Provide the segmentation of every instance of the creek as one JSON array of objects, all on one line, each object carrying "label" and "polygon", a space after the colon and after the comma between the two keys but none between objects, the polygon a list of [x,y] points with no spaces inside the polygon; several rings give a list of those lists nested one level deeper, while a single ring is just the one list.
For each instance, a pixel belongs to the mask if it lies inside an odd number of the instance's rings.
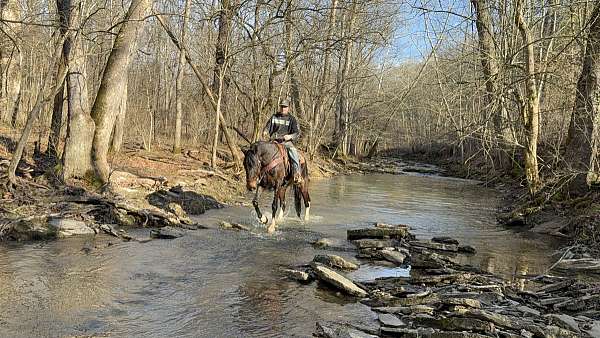
[{"label": "creek", "polygon": [[[514,280],[521,275],[542,273],[557,259],[550,256],[562,243],[554,239],[506,229],[496,224],[495,215],[500,196],[494,191],[467,180],[423,175],[374,175],[340,177],[311,182],[312,207],[310,223],[297,220],[291,211],[273,236],[265,235],[265,228],[257,224],[250,207],[239,206],[210,211],[194,219],[210,228],[190,232],[184,237],[172,240],[154,240],[146,243],[122,242],[107,236],[72,238],[50,242],[1,244],[0,253],[0,337],[64,336],[159,337],[169,336],[186,337],[254,337],[311,336],[317,321],[349,321],[369,327],[376,317],[366,306],[344,297],[317,283],[305,286],[284,278],[279,269],[308,263],[315,254],[326,251],[314,248],[310,243],[325,237],[344,244],[347,230],[376,222],[408,224],[420,240],[438,236],[450,236],[479,250],[475,256],[457,255],[456,260]],[[358,281],[385,276],[404,276],[411,272],[405,269],[364,264],[349,276]],[[220,220],[253,226],[251,232],[218,229]],[[270,193],[264,193],[261,208],[270,210]],[[149,229],[135,229],[131,234],[147,236]],[[333,252],[352,259],[352,252]],[[288,195],[288,206],[292,205],[292,196]]]}]

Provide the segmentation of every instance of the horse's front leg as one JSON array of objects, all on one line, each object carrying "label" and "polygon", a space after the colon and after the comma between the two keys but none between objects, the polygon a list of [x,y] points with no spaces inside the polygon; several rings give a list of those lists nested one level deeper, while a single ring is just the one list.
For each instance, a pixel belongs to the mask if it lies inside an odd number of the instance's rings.
[{"label": "horse's front leg", "polygon": [[261,223],[266,224],[268,220],[267,221],[267,217],[263,215],[259,207],[259,200],[261,191],[261,187],[259,186],[258,186],[254,197],[252,203],[257,214],[257,216]]},{"label": "horse's front leg", "polygon": [[272,233],[275,231],[276,225],[276,216],[278,208],[279,200],[278,192],[279,192],[280,187],[277,187],[274,192],[274,196],[272,204],[272,217],[271,224],[268,226],[267,231],[268,233]]}]

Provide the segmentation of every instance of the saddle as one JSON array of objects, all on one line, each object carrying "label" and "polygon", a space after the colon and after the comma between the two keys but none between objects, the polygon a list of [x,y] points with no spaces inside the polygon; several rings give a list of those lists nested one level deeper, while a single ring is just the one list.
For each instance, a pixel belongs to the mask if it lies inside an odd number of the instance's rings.
[{"label": "saddle", "polygon": [[[262,168],[261,175],[266,173],[283,163],[285,172],[288,173],[290,172],[290,168],[289,157],[288,153],[285,147],[282,143],[271,142],[276,145],[279,152],[279,156],[274,158],[269,164]],[[298,152],[300,163],[301,166],[305,164],[305,159],[302,153]]]}]

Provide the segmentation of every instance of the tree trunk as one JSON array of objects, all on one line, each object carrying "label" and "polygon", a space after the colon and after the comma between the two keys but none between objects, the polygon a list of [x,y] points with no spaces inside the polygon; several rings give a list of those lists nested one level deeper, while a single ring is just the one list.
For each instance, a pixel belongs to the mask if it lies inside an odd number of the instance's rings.
[{"label": "tree trunk", "polygon": [[220,93],[221,97],[217,99],[221,103],[216,105],[220,107],[220,113],[216,113],[219,119],[221,130],[231,151],[235,165],[239,168],[242,163],[241,157],[233,135],[229,131],[226,120],[228,103],[227,96],[229,80],[227,73],[229,53],[229,48],[231,32],[231,24],[234,13],[240,0],[221,0],[221,10],[219,16],[219,30],[217,38],[217,42],[215,56],[215,66],[212,90],[213,94]]},{"label": "tree trunk", "polygon": [[[63,180],[75,177],[83,177],[92,170],[91,149],[95,125],[90,115],[90,111],[87,86],[87,76],[83,43],[79,33],[74,39],[68,39],[69,43],[65,42],[63,50],[63,56],[64,64],[68,71],[66,79],[67,90],[68,128],[63,157],[63,165],[62,176]],[[60,8],[64,9],[68,27],[79,27],[81,18],[82,6],[82,1],[76,0],[73,5],[70,0],[58,0]]]},{"label": "tree trunk", "polygon": [[[323,103],[330,71],[330,62],[331,50],[330,45],[332,42],[333,33],[335,28],[337,18],[336,13],[338,4],[338,0],[332,0],[331,7],[329,11],[328,28],[324,46],[323,65],[323,70],[317,84],[317,96],[315,99],[315,105],[313,115],[310,121],[309,130],[309,153],[313,156],[318,146],[317,128],[319,127],[323,108]],[[336,134],[338,130],[337,123],[336,125]]]},{"label": "tree trunk", "polygon": [[111,143],[110,152],[113,154],[118,154],[122,148],[124,132],[124,127],[125,119],[127,111],[128,95],[128,83],[129,82],[125,81],[123,90],[121,94],[120,102],[119,107],[119,111],[115,123],[112,136]]},{"label": "tree trunk", "polygon": [[[176,107],[175,130],[175,135],[173,152],[178,155],[181,151],[181,131],[183,110],[182,105],[182,91],[184,76],[185,56],[183,51],[179,51],[179,56],[178,69],[176,77],[175,95]],[[184,6],[182,28],[180,43],[185,44],[185,39],[189,13],[190,4],[190,0],[186,0]]]},{"label": "tree trunk", "polygon": [[[62,72],[58,72],[62,46],[64,42],[64,38],[58,42],[53,53],[51,64],[48,69],[42,81],[42,89],[46,83],[52,83],[49,93],[46,97],[43,92],[40,92],[37,97],[36,102],[32,109],[29,113],[26,122],[10,163],[8,170],[8,179],[12,184],[16,184],[16,169],[21,159],[26,145],[28,141],[35,122],[36,122],[43,108],[56,94],[61,88],[57,86],[64,81],[66,74],[66,69],[63,69]],[[51,80],[55,74],[54,82]]]},{"label": "tree trunk", "polygon": [[342,155],[348,155],[349,127],[349,99],[348,76],[350,69],[352,57],[352,50],[353,46],[352,37],[354,26],[356,19],[356,2],[353,2],[351,9],[350,18],[347,29],[344,33],[347,39],[345,47],[343,63],[340,62],[340,66],[343,64],[338,82],[339,94],[338,106],[339,116],[339,136],[338,140]]},{"label": "tree trunk", "polygon": [[524,50],[526,78],[526,95],[524,104],[522,104],[522,113],[524,122],[526,142],[524,152],[524,159],[525,173],[528,185],[529,193],[534,196],[538,191],[540,186],[539,172],[537,158],[537,147],[539,131],[539,98],[537,91],[535,72],[535,63],[534,46],[532,36],[523,14],[523,0],[516,0],[515,21],[521,35],[524,46]]},{"label": "tree trunk", "polygon": [[[11,123],[14,127],[17,124],[20,107],[21,97],[21,69],[22,57],[20,47],[14,36],[10,39],[7,39],[0,44],[0,71],[1,77],[0,90],[0,122]],[[0,18],[6,20],[19,21],[19,6],[17,0],[0,0]],[[4,32],[11,34],[19,33],[21,24],[17,23],[3,23],[2,35],[5,39]]]},{"label": "tree trunk", "polygon": [[293,19],[292,15],[292,11],[294,7],[294,1],[290,0],[286,13],[285,18],[286,58],[286,64],[289,72],[291,97],[294,106],[294,110],[298,116],[305,117],[305,111],[301,100],[300,87],[300,83],[296,72],[294,59],[295,57],[292,47],[292,35],[291,37]]},{"label": "tree trunk", "polygon": [[499,97],[501,94],[498,89],[499,68],[498,64],[496,47],[494,41],[492,21],[489,0],[471,0],[476,13],[476,23],[478,34],[479,49],[483,73],[485,78],[486,95],[484,101],[484,110],[493,109],[493,124],[496,135],[502,143],[510,144],[515,142],[508,124],[508,114]]},{"label": "tree trunk", "polygon": [[133,0],[116,37],[104,71],[95,101],[92,108],[91,114],[96,126],[93,140],[92,157],[95,172],[100,181],[105,184],[109,182],[109,173],[108,154],[111,132],[112,132],[121,101],[121,94],[127,80],[127,72],[131,57],[137,45],[137,34],[143,20],[150,8],[151,0]]},{"label": "tree trunk", "polygon": [[575,177],[569,186],[571,193],[582,193],[586,191],[589,184],[598,180],[598,123],[600,104],[600,3],[596,3],[590,21],[589,33],[583,61],[582,70],[577,85],[575,103],[570,122],[566,146],[565,158],[567,167]]},{"label": "tree trunk", "polygon": [[[62,127],[63,122],[65,94],[65,82],[59,84],[60,89],[54,98],[50,130],[46,155],[51,161],[56,162],[58,161]],[[71,23],[71,0],[57,0],[56,2],[60,25],[60,30],[61,36],[64,36],[67,32]],[[67,61],[72,42],[70,38],[67,38],[63,44],[62,53],[59,66],[59,73],[63,68],[67,67]]]}]

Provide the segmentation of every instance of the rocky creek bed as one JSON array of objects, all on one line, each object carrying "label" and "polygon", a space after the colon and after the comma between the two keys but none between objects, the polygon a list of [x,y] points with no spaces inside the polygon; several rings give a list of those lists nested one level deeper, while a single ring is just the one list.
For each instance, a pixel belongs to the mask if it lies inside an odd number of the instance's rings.
[{"label": "rocky creek bed", "polygon": [[[347,323],[317,323],[314,335],[324,337],[600,337],[600,283],[587,282],[569,277],[542,275],[530,278],[533,287],[524,288],[524,283],[514,283],[471,266],[458,264],[452,258],[453,254],[475,254],[475,248],[460,245],[458,241],[448,237],[434,238],[430,241],[417,240],[407,225],[391,225],[378,223],[371,227],[346,231],[348,239],[354,244],[357,261],[353,262],[334,254],[320,254],[305,265],[282,270],[283,275],[305,284],[316,280],[328,286],[331,290],[352,298],[368,306],[378,314],[379,328],[367,328]],[[359,261],[410,268],[410,276],[381,278],[364,282],[354,281],[346,275],[346,271],[359,269]],[[321,248],[336,250],[335,246],[325,238],[314,243]]]}]

